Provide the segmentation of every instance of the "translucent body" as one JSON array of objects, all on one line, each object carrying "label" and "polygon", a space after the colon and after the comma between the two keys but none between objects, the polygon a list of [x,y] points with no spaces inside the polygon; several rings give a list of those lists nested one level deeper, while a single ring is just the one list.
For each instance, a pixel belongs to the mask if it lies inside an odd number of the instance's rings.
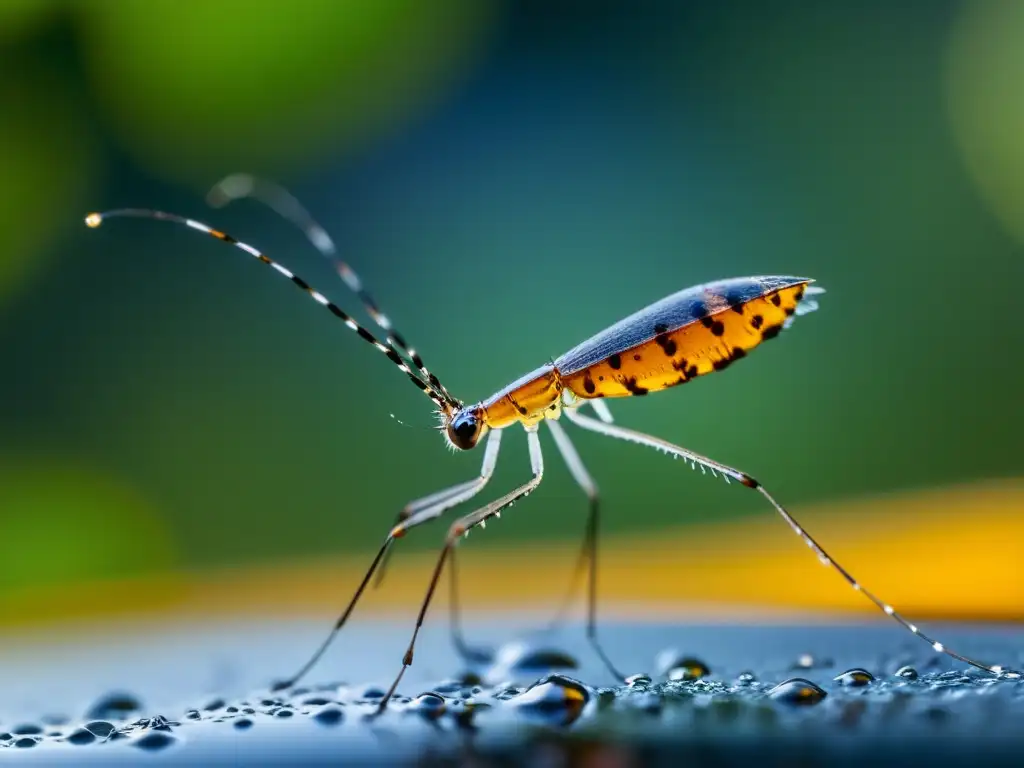
[{"label": "translucent body", "polygon": [[552,363],[536,369],[481,403],[486,426],[497,430],[518,422],[529,426],[560,415],[565,392],[581,399],[636,396],[672,387],[708,373],[722,370],[764,341],[775,337],[798,310],[811,279],[772,276],[739,278],[696,286],[679,292],[637,312],[575,347]]}]

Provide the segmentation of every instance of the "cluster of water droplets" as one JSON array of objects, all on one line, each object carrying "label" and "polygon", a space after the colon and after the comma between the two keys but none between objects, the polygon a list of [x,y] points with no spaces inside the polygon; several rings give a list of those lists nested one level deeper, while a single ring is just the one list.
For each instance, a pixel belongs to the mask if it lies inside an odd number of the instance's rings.
[{"label": "cluster of water droplets", "polygon": [[557,648],[518,642],[503,646],[479,672],[467,672],[406,695],[396,695],[383,715],[377,715],[384,687],[334,683],[275,692],[263,691],[237,701],[215,698],[174,715],[144,714],[143,704],[129,693],[113,692],[101,697],[77,720],[63,716],[42,718],[37,722],[0,724],[0,749],[47,747],[77,748],[116,742],[146,751],[173,749],[189,739],[190,727],[200,723],[242,732],[284,725],[286,721],[307,719],[326,729],[367,727],[382,723],[416,723],[441,732],[475,731],[527,724],[561,730],[569,727],[600,732],[644,722],[747,730],[783,728],[787,718],[812,716],[826,724],[848,727],[898,717],[925,725],[944,722],[965,699],[1011,706],[1018,716],[1024,712],[1024,683],[1016,672],[993,677],[973,670],[948,672],[932,661],[908,665],[904,660],[879,662],[877,668],[837,669],[831,659],[804,654],[774,669],[715,672],[702,658],[670,647],[656,656],[649,671],[633,674],[619,686],[595,687],[577,678],[577,658]]}]

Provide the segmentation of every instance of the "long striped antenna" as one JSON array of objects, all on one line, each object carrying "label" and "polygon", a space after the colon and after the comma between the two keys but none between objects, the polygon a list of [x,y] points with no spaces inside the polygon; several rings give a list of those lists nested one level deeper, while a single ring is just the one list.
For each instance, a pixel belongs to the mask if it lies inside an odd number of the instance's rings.
[{"label": "long striped antenna", "polygon": [[126,208],[90,213],[85,218],[85,224],[91,228],[98,228],[105,219],[121,217],[144,218],[177,223],[206,234],[218,240],[238,248],[279,273],[305,292],[315,301],[328,310],[361,338],[386,356],[420,389],[434,402],[443,413],[447,413],[461,405],[444,387],[432,385],[436,378],[432,376],[431,382],[426,381],[414,372],[393,347],[380,341],[345,312],[304,280],[280,264],[274,261],[255,248],[222,231],[213,228],[199,221],[163,211],[150,209]]},{"label": "long striped antenna", "polygon": [[335,243],[324,227],[320,225],[294,195],[275,182],[244,173],[236,173],[227,176],[214,185],[207,194],[207,201],[211,206],[220,208],[235,200],[250,197],[265,205],[302,231],[311,244],[330,261],[335,270],[361,302],[370,316],[386,334],[385,342],[407,357],[431,386],[445,397],[453,399],[437,378],[425,366],[423,359],[394,327],[390,319],[383,311],[365,288],[359,276],[348,263],[338,257]]}]

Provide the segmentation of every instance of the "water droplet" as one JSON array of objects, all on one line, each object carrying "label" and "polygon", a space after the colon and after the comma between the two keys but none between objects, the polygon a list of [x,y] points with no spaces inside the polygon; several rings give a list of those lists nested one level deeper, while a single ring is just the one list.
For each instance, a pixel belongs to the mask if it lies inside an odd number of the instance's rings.
[{"label": "water droplet", "polygon": [[240,730],[247,730],[253,726],[253,721],[249,718],[244,717],[237,719],[233,722],[233,728]]},{"label": "water droplet", "polygon": [[386,692],[378,687],[372,686],[365,689],[362,694],[362,698],[368,700],[377,699],[381,699],[385,696]]},{"label": "water droplet", "polygon": [[407,711],[414,712],[429,720],[433,720],[443,715],[446,710],[446,704],[443,697],[433,692],[428,692],[420,695],[413,700],[407,707]]},{"label": "water droplet", "polygon": [[749,686],[757,682],[757,679],[754,673],[750,671],[744,671],[739,674],[736,679],[736,685]]},{"label": "water droplet", "polygon": [[646,688],[652,684],[652,678],[648,675],[641,673],[629,676],[625,679],[625,683],[631,688]]},{"label": "water droplet", "polygon": [[293,710],[286,708],[280,708],[275,714],[276,717],[281,718],[291,718],[294,714]]},{"label": "water droplet", "polygon": [[14,735],[9,732],[0,732],[0,742],[8,742],[12,740]]},{"label": "water droplet", "polygon": [[196,721],[201,720],[202,716],[200,712],[195,709],[190,709],[186,711],[185,716],[188,720],[192,720]]},{"label": "water droplet", "polygon": [[906,680],[916,680],[920,677],[918,671],[912,666],[904,665],[895,672],[895,675]]},{"label": "water droplet", "polygon": [[324,706],[332,703],[332,700],[322,697],[313,697],[303,701],[301,705],[308,706]]},{"label": "water droplet", "polygon": [[319,724],[326,726],[334,726],[341,722],[343,715],[343,711],[337,707],[330,707],[322,710],[312,717]]},{"label": "water droplet", "polygon": [[96,734],[85,728],[79,728],[72,733],[67,737],[67,741],[74,745],[87,745],[93,743],[96,739]]},{"label": "water droplet", "polygon": [[43,733],[43,728],[36,724],[22,724],[12,728],[12,733],[15,735],[39,735]]},{"label": "water droplet", "polygon": [[141,710],[142,706],[141,702],[131,694],[120,692],[115,692],[106,695],[93,704],[87,711],[85,715],[85,719],[102,720],[114,720],[125,719]]},{"label": "water droplet", "polygon": [[768,692],[768,696],[773,700],[792,705],[813,705],[821,702],[828,695],[825,691],[814,683],[802,678],[792,678],[776,685]]},{"label": "water droplet", "polygon": [[501,646],[495,655],[493,664],[487,671],[484,677],[491,682],[526,682],[555,671],[578,668],[578,663],[574,657],[559,649],[533,645],[519,640]]},{"label": "water droplet", "polygon": [[226,703],[223,698],[216,698],[211,701],[204,706],[203,709],[208,712],[212,712],[217,711],[225,707]]},{"label": "water droplet", "polygon": [[13,743],[16,748],[31,748],[37,745],[38,742],[36,738],[30,736],[27,736],[16,739]]},{"label": "water droplet", "polygon": [[138,748],[149,751],[154,751],[164,749],[175,743],[176,738],[169,733],[160,731],[152,731],[137,739],[132,744]]},{"label": "water droplet", "polygon": [[840,685],[846,687],[863,687],[869,685],[876,678],[869,672],[860,668],[854,668],[844,672],[832,679]]},{"label": "water droplet", "polygon": [[114,732],[115,728],[111,723],[101,720],[96,720],[86,724],[85,727],[86,728],[100,738],[107,738]]},{"label": "water droplet", "polygon": [[434,686],[433,691],[442,694],[459,694],[465,687],[465,683],[459,679],[449,679],[441,682]]},{"label": "water droplet", "polygon": [[518,712],[532,719],[551,725],[567,726],[573,723],[580,715],[589,699],[589,694],[586,688],[578,681],[559,675],[549,675],[539,681],[520,695],[509,701]]},{"label": "water droplet", "polygon": [[674,649],[669,649],[659,654],[656,662],[660,674],[673,681],[690,681],[699,679],[710,674],[710,670],[704,662],[694,657],[681,654]]}]

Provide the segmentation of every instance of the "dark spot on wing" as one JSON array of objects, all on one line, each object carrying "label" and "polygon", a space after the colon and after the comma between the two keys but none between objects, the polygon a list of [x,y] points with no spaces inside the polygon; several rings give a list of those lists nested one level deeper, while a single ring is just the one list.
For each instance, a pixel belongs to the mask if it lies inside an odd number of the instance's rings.
[{"label": "dark spot on wing", "polygon": [[795,296],[796,301],[800,301],[803,297],[805,292],[805,286],[801,285],[796,289]]},{"label": "dark spot on wing", "polygon": [[778,293],[774,293],[770,298],[771,303],[777,307],[781,305],[781,297]]},{"label": "dark spot on wing", "polygon": [[698,367],[694,364],[689,364],[687,360],[685,358],[673,362],[673,368],[681,373],[684,377],[688,379],[696,377],[698,374]]},{"label": "dark spot on wing", "polygon": [[729,304],[731,309],[736,313],[742,315],[744,311],[746,300],[742,298],[739,294],[731,294],[725,298]]},{"label": "dark spot on wing", "polygon": [[654,326],[654,333],[657,335],[665,334],[668,330],[668,326],[662,323],[659,323]]},{"label": "dark spot on wing", "polygon": [[584,378],[583,384],[585,391],[589,394],[593,394],[596,390],[596,386],[594,382],[590,376],[586,375]]},{"label": "dark spot on wing", "polygon": [[709,327],[713,335],[718,336],[722,336],[724,333],[724,324],[718,320],[714,320]]},{"label": "dark spot on wing", "polygon": [[719,371],[723,370],[733,363],[733,362],[746,356],[746,351],[739,347],[733,347],[729,355],[713,362],[713,367],[715,371]]},{"label": "dark spot on wing", "polygon": [[661,347],[666,355],[670,357],[674,356],[677,350],[677,345],[675,341],[666,335],[662,334],[655,338],[656,343]]},{"label": "dark spot on wing", "polygon": [[751,319],[751,325],[755,330],[760,329],[764,321],[762,315],[756,313]]},{"label": "dark spot on wing", "polygon": [[634,395],[639,396],[648,394],[649,390],[646,388],[638,385],[636,377],[631,377],[624,381],[623,383],[627,390]]},{"label": "dark spot on wing", "polygon": [[619,354],[612,354],[608,359],[609,366],[613,369],[616,370],[620,369],[621,365],[621,359]]},{"label": "dark spot on wing", "polygon": [[763,340],[769,340],[775,338],[779,334],[782,329],[782,324],[777,324],[765,328],[761,334]]},{"label": "dark spot on wing", "polygon": [[795,311],[795,307],[787,307],[783,310],[787,316],[789,316],[793,315]]}]

